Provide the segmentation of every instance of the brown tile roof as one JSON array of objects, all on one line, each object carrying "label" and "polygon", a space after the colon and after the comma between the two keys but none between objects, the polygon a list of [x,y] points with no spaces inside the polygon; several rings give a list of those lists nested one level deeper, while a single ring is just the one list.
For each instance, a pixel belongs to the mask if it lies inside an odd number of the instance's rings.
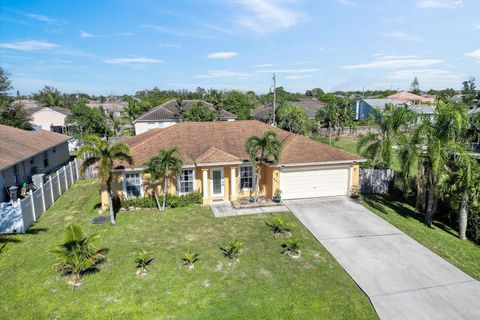
[{"label": "brown tile roof", "polygon": [[[138,118],[134,121],[157,121],[173,119],[180,119],[180,111],[177,105],[177,100],[173,99],[166,102],[161,105],[154,108]],[[214,107],[211,103],[201,100],[182,100],[182,107],[184,111],[188,111],[194,106],[199,103],[205,108],[210,111],[214,111]],[[225,110],[221,110],[220,115],[221,119],[235,119],[237,116]]]},{"label": "brown tile roof", "polygon": [[283,146],[280,160],[280,164],[314,163],[337,161],[361,161],[361,157],[349,153],[313,140],[309,138],[291,133],[268,125],[255,120],[246,120],[244,121],[222,122],[184,122],[162,129],[155,129],[131,138],[125,141],[130,147],[136,167],[141,167],[151,157],[159,154],[160,150],[169,147],[176,146],[180,148],[179,156],[185,165],[191,165],[207,161],[218,162],[237,161],[248,161],[249,157],[245,150],[245,140],[252,135],[261,136],[265,131],[272,130],[276,133]]},{"label": "brown tile roof", "polygon": [[214,147],[210,147],[203,153],[194,159],[195,163],[213,163],[232,162],[236,162],[241,161],[241,159],[231,154],[224,151],[218,149]]},{"label": "brown tile roof", "polygon": [[55,107],[42,107],[28,108],[24,109],[27,114],[30,115],[34,114],[35,113],[44,109],[50,109],[58,112],[68,116],[69,114],[70,116],[71,112],[70,110],[65,108],[59,107],[53,106]]},{"label": "brown tile roof", "polygon": [[43,130],[37,131],[28,131],[3,125],[0,125],[0,170],[4,169],[29,158],[64,142],[68,141],[69,136]]},{"label": "brown tile roof", "polygon": [[410,93],[411,92],[398,92],[400,93],[393,94],[387,97],[387,98],[395,100],[398,103],[417,102],[430,103],[434,103],[436,98],[432,97],[425,97]]}]

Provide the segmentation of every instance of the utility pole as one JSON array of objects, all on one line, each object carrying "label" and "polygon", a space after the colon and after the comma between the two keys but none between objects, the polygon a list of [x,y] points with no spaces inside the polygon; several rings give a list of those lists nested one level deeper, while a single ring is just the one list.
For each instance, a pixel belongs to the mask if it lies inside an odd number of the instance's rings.
[{"label": "utility pole", "polygon": [[274,72],[272,77],[273,81],[273,117],[272,126],[276,126],[276,76]]}]

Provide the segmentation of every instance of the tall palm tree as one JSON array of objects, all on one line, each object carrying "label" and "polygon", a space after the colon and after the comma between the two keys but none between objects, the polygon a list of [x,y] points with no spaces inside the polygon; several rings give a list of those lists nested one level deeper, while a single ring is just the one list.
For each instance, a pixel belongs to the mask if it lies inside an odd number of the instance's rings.
[{"label": "tall palm tree", "polygon": [[208,97],[208,101],[212,104],[214,108],[215,118],[218,121],[220,118],[221,112],[224,108],[224,99],[221,92],[217,91],[218,90],[210,89]]},{"label": "tall palm tree", "polygon": [[463,137],[468,125],[466,111],[463,106],[451,104],[445,104],[441,103],[436,106],[435,111],[434,120],[424,119],[416,129],[412,132],[410,140],[407,146],[403,146],[400,152],[403,165],[403,175],[409,175],[413,167],[417,176],[417,210],[421,207],[426,207],[426,212],[425,221],[428,226],[432,226],[433,218],[437,210],[438,196],[439,191],[438,186],[439,179],[446,171],[449,161],[456,150],[461,146],[466,145]]},{"label": "tall palm tree", "polygon": [[468,214],[472,206],[478,206],[480,197],[480,168],[477,161],[466,150],[465,146],[461,145],[457,145],[453,150],[453,155],[449,162],[447,170],[439,179],[439,194],[448,199],[451,204],[454,203],[454,207],[458,207],[459,213],[458,221],[459,223],[459,238],[465,241],[468,219]]},{"label": "tall palm tree", "polygon": [[[145,165],[147,167],[145,171],[151,175],[151,179],[154,193],[157,203],[159,210],[164,211],[166,204],[166,196],[168,189],[168,180],[173,176],[179,175],[182,165],[182,160],[174,155],[181,150],[177,147],[170,147],[164,149],[160,151],[159,155],[151,158]],[[158,199],[157,194],[157,190],[159,182],[163,178],[163,201],[161,209],[160,208]]]},{"label": "tall palm tree", "polygon": [[57,256],[57,261],[54,265],[55,269],[63,274],[72,275],[73,279],[72,285],[74,290],[83,275],[90,271],[94,271],[96,267],[105,257],[106,249],[97,249],[93,243],[99,238],[99,234],[93,234],[89,236],[85,236],[80,227],[74,224],[70,224],[66,229],[65,242],[59,246],[59,248],[51,251]]},{"label": "tall palm tree", "polygon": [[392,104],[387,104],[383,111],[376,109],[372,109],[371,114],[372,118],[376,121],[379,127],[379,132],[371,132],[360,136],[357,147],[361,155],[371,160],[373,167],[390,167],[393,159],[393,147],[403,134],[407,126],[412,120],[414,117],[412,112],[405,107],[397,107]]},{"label": "tall palm tree", "polygon": [[274,164],[278,163],[280,158],[281,148],[281,144],[277,137],[276,133],[271,130],[265,131],[262,137],[252,136],[246,139],[245,146],[246,152],[248,153],[251,161],[256,167],[255,195],[255,199],[257,199],[259,194],[259,185],[261,174],[261,168],[262,164],[265,164],[270,161]]},{"label": "tall palm tree", "polygon": [[96,163],[98,163],[98,173],[101,185],[105,188],[108,194],[108,203],[111,220],[111,224],[115,226],[115,219],[113,207],[111,184],[112,180],[112,172],[114,161],[124,161],[133,166],[133,160],[128,145],[120,143],[110,146],[107,141],[103,140],[97,136],[93,135],[88,135],[83,140],[84,144],[79,151],[77,157],[81,159],[86,156],[81,166],[81,172],[83,175],[87,168]]},{"label": "tall palm tree", "polygon": [[141,108],[137,101],[131,98],[128,102],[127,106],[124,108],[122,116],[125,120],[126,119],[130,126],[130,130],[132,135],[134,134],[134,126],[133,122],[139,117],[142,112]]}]

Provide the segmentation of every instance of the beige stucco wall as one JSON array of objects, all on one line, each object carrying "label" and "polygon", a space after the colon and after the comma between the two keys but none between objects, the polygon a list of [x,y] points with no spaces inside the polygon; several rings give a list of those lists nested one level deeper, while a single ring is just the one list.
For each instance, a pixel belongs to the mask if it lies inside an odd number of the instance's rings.
[{"label": "beige stucco wall", "polygon": [[35,113],[31,116],[33,124],[39,127],[44,130],[50,131],[51,125],[58,126],[65,126],[65,121],[66,115],[56,111],[49,108],[43,108],[43,109]]},{"label": "beige stucco wall", "polygon": [[[248,191],[243,191],[239,190],[239,165],[226,165],[215,167],[198,167],[194,168],[195,174],[195,190],[205,193],[203,181],[203,172],[207,171],[207,196],[203,198],[203,204],[208,206],[212,201],[212,194],[211,171],[213,169],[223,168],[224,172],[224,194],[223,199],[232,201],[241,198],[252,197],[254,190]],[[263,164],[261,170],[260,189],[260,195],[266,196],[271,199],[274,195],[276,190],[280,188],[280,171],[278,167],[271,167]],[[112,189],[115,196],[123,196],[123,173],[116,172],[114,182],[112,185]],[[350,166],[350,186],[354,186],[358,187],[359,183],[359,164],[354,164]],[[149,175],[144,173],[142,183],[144,195],[150,195],[151,191]],[[177,191],[175,178],[174,177],[169,180],[168,193],[176,193]],[[235,193],[232,195],[231,184],[235,183]],[[102,199],[102,203],[107,204],[106,192]],[[233,181],[231,177],[231,170],[235,169],[235,175]],[[159,194],[163,193],[163,185],[160,185],[158,190]],[[327,167],[332,165],[324,165]],[[255,176],[254,181],[255,184]]]}]

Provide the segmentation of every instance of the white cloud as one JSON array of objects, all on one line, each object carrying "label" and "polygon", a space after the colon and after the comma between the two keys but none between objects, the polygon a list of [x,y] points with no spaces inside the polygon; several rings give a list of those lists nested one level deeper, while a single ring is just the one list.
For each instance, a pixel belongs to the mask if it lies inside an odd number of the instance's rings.
[{"label": "white cloud", "polygon": [[194,77],[198,79],[203,78],[223,78],[232,77],[244,79],[248,78],[252,76],[252,74],[239,72],[224,70],[208,70],[206,74],[201,74]]},{"label": "white cloud", "polygon": [[116,33],[117,36],[132,36],[135,34],[131,32],[119,32],[121,33]]},{"label": "white cloud", "polygon": [[176,44],[168,43],[164,44],[160,44],[161,47],[168,48],[172,48],[176,49],[181,48],[181,46]]},{"label": "white cloud", "polygon": [[238,54],[237,52],[221,51],[223,52],[214,52],[207,55],[207,58],[214,59],[230,59],[235,57],[239,55]]},{"label": "white cloud", "polygon": [[311,78],[313,76],[312,75],[307,75],[309,74],[305,75],[293,75],[285,76],[284,78],[287,80],[295,80]]},{"label": "white cloud", "polygon": [[391,31],[393,32],[388,32],[382,33],[383,36],[393,38],[406,40],[415,42],[419,42],[423,39],[417,36],[411,35],[401,31]]},{"label": "white cloud", "polygon": [[273,67],[274,65],[275,64],[271,64],[267,63],[268,64],[260,64],[252,66],[255,68],[260,68]]},{"label": "white cloud", "polygon": [[303,14],[295,11],[291,6],[285,5],[298,2],[294,0],[286,1],[262,0],[236,0],[235,2],[239,4],[248,12],[238,15],[235,20],[238,25],[245,28],[260,34],[264,34],[295,26],[302,18]]},{"label": "white cloud", "polygon": [[30,13],[25,13],[25,16],[34,19],[38,21],[45,22],[49,24],[58,24],[58,20],[55,19],[47,16],[45,15]]},{"label": "white cloud", "polygon": [[162,63],[162,60],[158,59],[142,57],[139,57],[135,58],[115,58],[104,60],[105,63],[112,64],[149,64]]},{"label": "white cloud", "polygon": [[340,4],[349,6],[353,6],[357,5],[357,3],[353,1],[349,0],[336,0],[336,2],[340,3]]},{"label": "white cloud", "polygon": [[80,32],[80,37],[86,38],[93,37],[93,35],[87,32],[83,31]]},{"label": "white cloud", "polygon": [[417,2],[417,6],[421,8],[429,9],[434,8],[452,8],[459,7],[463,6],[464,1],[462,0],[423,0]]},{"label": "white cloud", "polygon": [[157,32],[180,37],[188,37],[192,38],[205,39],[210,37],[205,35],[190,31],[178,30],[165,27],[157,25],[148,24],[144,24],[139,26],[141,28],[149,29]]},{"label": "white cloud", "polygon": [[45,41],[29,40],[25,41],[9,42],[4,43],[0,43],[0,48],[3,48],[24,51],[30,51],[45,50],[56,49],[61,48],[61,46],[57,44]]},{"label": "white cloud", "polygon": [[480,59],[480,49],[478,49],[471,52],[468,52],[465,54],[466,56],[478,59]]},{"label": "white cloud", "polygon": [[389,79],[398,81],[403,82],[406,84],[410,83],[414,77],[417,77],[420,83],[423,88],[440,87],[444,87],[448,86],[453,87],[457,87],[461,82],[463,78],[463,74],[458,74],[450,71],[437,69],[424,69],[412,70],[399,70],[391,72],[387,77]]},{"label": "white cloud", "polygon": [[258,70],[254,72],[259,73],[277,73],[296,74],[314,73],[317,72],[322,71],[321,69],[313,68],[305,68],[303,69],[285,69],[265,70]]},{"label": "white cloud", "polygon": [[443,60],[437,59],[418,58],[415,56],[385,56],[368,63],[352,65],[347,65],[340,67],[343,69],[394,69],[399,68],[420,67],[424,67],[441,63],[443,62]]}]

